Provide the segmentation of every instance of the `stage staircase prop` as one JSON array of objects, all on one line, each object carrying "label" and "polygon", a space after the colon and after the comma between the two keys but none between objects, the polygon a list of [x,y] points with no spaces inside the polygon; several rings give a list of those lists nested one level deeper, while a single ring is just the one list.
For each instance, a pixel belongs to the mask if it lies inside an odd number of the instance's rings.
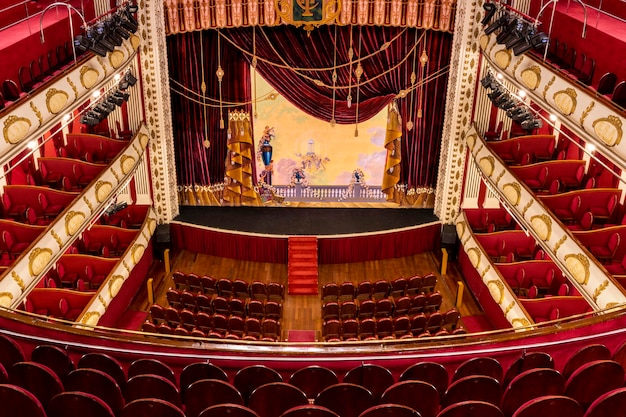
[{"label": "stage staircase prop", "polygon": [[288,240],[288,294],[297,295],[311,295],[318,294],[318,256],[317,237],[292,236]]}]

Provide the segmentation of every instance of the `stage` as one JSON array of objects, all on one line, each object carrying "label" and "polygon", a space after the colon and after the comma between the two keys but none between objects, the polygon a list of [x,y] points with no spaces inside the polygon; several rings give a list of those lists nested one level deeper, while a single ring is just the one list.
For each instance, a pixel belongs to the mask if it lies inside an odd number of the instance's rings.
[{"label": "stage", "polygon": [[218,229],[226,231],[256,233],[266,235],[280,235],[284,236],[303,235],[311,235],[320,236],[378,232],[417,226],[439,221],[431,209],[385,208],[344,208],[328,207],[311,208],[301,207],[296,208],[288,207],[223,207],[201,206],[181,206],[179,215],[174,220],[178,222]]}]

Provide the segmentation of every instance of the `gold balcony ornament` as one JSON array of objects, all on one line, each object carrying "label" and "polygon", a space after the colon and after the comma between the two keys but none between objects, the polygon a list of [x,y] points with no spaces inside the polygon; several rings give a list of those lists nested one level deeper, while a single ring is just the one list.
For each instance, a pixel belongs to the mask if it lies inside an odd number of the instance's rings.
[{"label": "gold balcony ornament", "polygon": [[328,24],[335,21],[341,12],[342,6],[341,0],[274,0],[276,11],[284,23],[293,25],[297,27],[302,26],[309,34],[314,28],[324,24]]},{"label": "gold balcony ornament", "polygon": [[3,131],[3,135],[6,143],[13,144],[18,143],[26,137],[29,132],[32,125],[31,121],[27,118],[11,115],[5,119]]},{"label": "gold balcony ornament", "polygon": [[216,71],[216,75],[218,79],[219,82],[221,82],[225,74],[223,68],[222,70],[221,64]]},{"label": "gold balcony ornament", "polygon": [[97,82],[99,78],[99,72],[95,69],[87,66],[83,66],[80,70],[80,80],[81,84],[84,88],[89,89],[94,86]]},{"label": "gold balcony ornament", "polygon": [[618,117],[611,115],[605,118],[600,118],[595,120],[592,125],[595,135],[606,145],[612,147],[620,144],[623,133],[622,126],[622,122]]},{"label": "gold balcony ornament", "polygon": [[28,265],[30,276],[35,277],[39,275],[50,261],[52,257],[52,250],[48,248],[41,248],[37,247],[32,250],[29,255],[29,261]]}]

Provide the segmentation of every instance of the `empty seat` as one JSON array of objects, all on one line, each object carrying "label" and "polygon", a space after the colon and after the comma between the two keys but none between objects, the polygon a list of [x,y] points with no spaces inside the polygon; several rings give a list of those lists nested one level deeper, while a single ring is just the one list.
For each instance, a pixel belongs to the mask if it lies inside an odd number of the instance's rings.
[{"label": "empty seat", "polygon": [[554,368],[554,360],[548,353],[542,352],[525,352],[510,365],[506,372],[502,385],[505,387],[509,384],[514,377],[527,370],[538,368]]},{"label": "empty seat", "polygon": [[280,417],[341,417],[334,412],[324,407],[312,404],[307,404],[309,405],[298,406],[290,409],[284,412]]},{"label": "empty seat", "polygon": [[233,384],[241,394],[245,404],[253,390],[265,384],[273,382],[283,382],[281,375],[273,369],[263,365],[253,365],[241,369],[234,375]]},{"label": "empty seat", "polygon": [[619,363],[611,360],[597,360],[582,365],[575,371],[571,375],[566,382],[565,391],[566,395],[576,400],[585,410],[599,397],[609,391],[622,387],[624,383],[624,370]]},{"label": "empty seat", "polygon": [[185,413],[181,409],[166,401],[152,398],[144,398],[135,400],[125,405],[120,416],[121,417],[185,417]]},{"label": "empty seat", "polygon": [[548,395],[563,395],[565,388],[565,382],[562,375],[554,369],[538,368],[523,372],[514,378],[508,386],[504,390],[501,403],[501,409],[505,416],[510,416],[522,405],[528,401],[541,396]]},{"label": "empty seat", "polygon": [[403,277],[399,277],[397,278],[392,280],[390,284],[391,286],[390,291],[390,295],[395,298],[405,295],[408,283],[407,279]]},{"label": "empty seat", "polygon": [[370,299],[372,292],[373,287],[371,281],[362,281],[357,286],[355,298],[360,301]]},{"label": "empty seat", "polygon": [[322,286],[322,297],[323,301],[338,301],[339,293],[339,286],[335,283],[328,283]]},{"label": "empty seat", "polygon": [[487,402],[495,405],[499,405],[502,393],[502,388],[499,382],[495,379],[491,377],[482,375],[471,375],[459,379],[455,381],[450,385],[441,402],[441,407],[446,407],[452,404],[470,400]]},{"label": "empty seat", "polygon": [[102,371],[113,378],[121,389],[124,388],[126,381],[126,375],[120,363],[115,358],[103,353],[91,352],[93,353],[88,353],[82,356],[78,362],[77,368],[90,368]]},{"label": "empty seat", "polygon": [[[260,386],[251,393],[248,403],[248,407],[253,410],[261,417],[272,417],[279,416],[284,412],[294,407],[309,404],[308,399],[304,392],[292,385],[281,382],[274,382]],[[280,398],[280,401],[275,400]]]},{"label": "empty seat", "polygon": [[371,392],[362,386],[349,383],[341,383],[328,387],[322,391],[315,400],[315,405],[319,405],[327,408],[336,413],[342,417],[358,417],[362,412],[376,404],[376,402],[372,396]]},{"label": "empty seat", "polygon": [[175,375],[169,366],[159,360],[153,359],[146,358],[142,359],[139,359],[132,362],[128,369],[128,380],[135,376],[147,374],[158,375],[163,377],[175,384],[177,383]]},{"label": "empty seat", "polygon": [[27,390],[34,395],[45,408],[51,399],[56,395],[63,392],[64,388],[62,382],[54,372],[46,366],[35,362],[17,362],[8,371],[10,383],[21,387]]},{"label": "empty seat", "polygon": [[37,345],[31,354],[31,360],[44,365],[53,370],[58,377],[62,380],[76,367],[66,351],[56,346],[50,345]]},{"label": "empty seat", "polygon": [[503,417],[502,411],[496,406],[487,402],[475,401],[466,401],[459,403],[453,404],[441,410],[437,417]]},{"label": "empty seat", "polygon": [[123,391],[126,403],[141,398],[158,398],[169,402],[180,408],[182,404],[179,392],[175,384],[166,378],[158,375],[146,374],[142,374],[129,378]]},{"label": "empty seat", "polygon": [[31,393],[27,390],[18,386],[7,384],[0,384],[0,402],[2,405],[2,410],[1,415],[9,417],[46,417],[46,414],[39,400]]},{"label": "empty seat", "polygon": [[579,404],[573,399],[567,396],[551,395],[547,396],[542,396],[531,400],[525,403],[517,409],[513,415],[513,417],[540,417],[544,416],[557,417],[583,417],[583,410]]},{"label": "empty seat", "polygon": [[104,401],[91,394],[74,391],[67,391],[59,394],[52,398],[46,408],[47,417],[82,417],[86,416],[93,417],[114,417],[112,410]]},{"label": "empty seat", "polygon": [[86,368],[81,368],[75,370],[68,374],[64,386],[66,391],[78,391],[91,394],[103,400],[111,409],[115,415],[119,415],[124,405],[124,399],[120,388],[113,378],[107,374],[99,370]]},{"label": "empty seat", "polygon": [[611,352],[605,345],[599,344],[590,344],[580,349],[571,356],[566,362],[562,372],[564,378],[568,379],[571,375],[575,371],[585,364],[597,360],[607,360],[611,359]]},{"label": "empty seat", "polygon": [[395,417],[420,417],[420,413],[413,409],[402,405],[394,404],[382,404],[375,406],[371,407],[363,412],[359,417],[382,417],[386,416]]},{"label": "empty seat", "polygon": [[180,387],[181,395],[184,395],[186,390],[192,383],[202,379],[215,379],[227,382],[228,378],[227,374],[219,367],[208,362],[197,362],[185,366],[181,372],[180,377]]},{"label": "empty seat", "polygon": [[448,386],[448,382],[449,378],[448,373],[444,366],[438,363],[432,362],[419,362],[406,369],[400,376],[400,381],[408,381],[413,380],[426,382],[434,386],[438,392],[439,396],[443,396]]},{"label": "empty seat", "polygon": [[331,370],[327,368],[319,366],[310,366],[299,369],[292,374],[288,382],[303,391],[310,400],[314,400],[321,391],[330,386],[339,383],[337,375]]},{"label": "empty seat", "polygon": [[232,385],[229,382],[216,379],[201,379],[194,382],[186,388],[184,396],[185,411],[187,417],[196,417],[205,409],[211,406],[226,403],[244,405],[243,399],[239,391]]},{"label": "empty seat", "polygon": [[439,409],[439,402],[440,398],[439,394],[434,386],[426,382],[420,381],[401,381],[391,386],[383,393],[379,402],[397,404],[409,407],[419,412],[422,417],[434,417]]},{"label": "empty seat", "polygon": [[461,364],[456,370],[451,381],[455,381],[464,377],[472,375],[483,375],[492,377],[498,381],[502,381],[503,371],[502,366],[496,359],[489,357],[478,357],[469,359]]},{"label": "empty seat", "polygon": [[250,409],[244,406],[236,404],[219,404],[207,408],[200,413],[199,417],[222,417],[226,416],[233,417],[259,417],[257,413]]},{"label": "empty seat", "polygon": [[584,417],[626,417],[626,388],[622,387],[608,392],[597,398],[589,407]]},{"label": "empty seat", "polygon": [[343,382],[346,383],[356,384],[364,387],[370,391],[374,399],[378,399],[383,393],[388,388],[395,382],[390,371],[382,366],[370,364],[363,364],[348,371],[343,378]]}]

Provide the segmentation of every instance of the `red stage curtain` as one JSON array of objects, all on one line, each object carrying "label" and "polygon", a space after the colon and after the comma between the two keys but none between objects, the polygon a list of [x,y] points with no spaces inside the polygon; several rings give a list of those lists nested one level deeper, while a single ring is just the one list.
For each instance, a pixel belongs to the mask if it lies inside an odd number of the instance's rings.
[{"label": "red stage curtain", "polygon": [[[223,181],[225,172],[224,162],[227,150],[228,111],[235,109],[251,112],[251,90],[249,66],[243,59],[239,51],[222,41],[220,45],[220,59],[224,75],[222,83],[222,99],[224,103],[221,113],[225,128],[220,128],[219,85],[216,73],[218,66],[217,31],[199,31],[174,35],[167,38],[172,106],[172,112],[177,176],[179,185],[207,185]],[[207,105],[205,116],[201,87],[203,78],[206,84]],[[206,148],[203,143],[205,139],[210,140],[210,147]],[[205,138],[205,123],[209,137]],[[244,105],[230,104],[243,102],[248,103]],[[185,98],[181,93],[194,100]]]},{"label": "red stage curtain", "polygon": [[240,234],[228,233],[176,223],[171,223],[171,233],[173,246],[194,252],[206,254],[213,256],[258,262],[287,263],[287,237],[281,238],[257,236],[249,234]]},{"label": "red stage curtain", "polygon": [[[323,26],[312,31],[310,37],[303,29],[284,25],[279,27],[258,29],[242,28],[222,30],[224,37],[221,41],[222,65],[227,75],[235,74],[234,70],[225,69],[225,61],[237,67],[238,75],[245,78],[224,77],[223,101],[232,101],[250,97],[249,70],[244,70],[241,59],[252,60],[251,54],[243,54],[239,49],[252,53],[254,35],[257,60],[257,70],[271,85],[293,104],[310,115],[328,121],[333,117],[333,92],[331,88],[320,86],[310,80],[320,80],[326,85],[332,85],[332,71],[310,71],[306,68],[333,68],[335,48],[338,64],[347,63],[351,36],[355,60],[373,54],[362,62],[363,72],[361,83],[371,81],[359,88],[357,107],[356,64],[337,69],[338,85],[346,86],[351,82],[352,107],[347,106],[348,89],[337,90],[334,117],[338,123],[355,123],[358,109],[358,120],[365,120],[378,113],[402,90],[410,88],[415,55],[409,54],[417,39],[422,39],[416,50],[415,60],[425,47],[429,60],[423,75],[427,78],[447,68],[450,58],[452,34],[408,28],[363,26],[357,27]],[[403,122],[402,140],[404,157],[400,182],[413,187],[423,186],[434,187],[436,183],[444,113],[447,73],[425,85],[422,95],[423,118],[417,119],[419,95],[416,90],[400,100],[400,110]],[[212,134],[210,150],[202,148],[204,118],[199,106],[173,93],[173,108],[179,184],[208,184],[212,181],[222,181],[224,172],[222,164],[225,153],[225,132],[218,129],[219,111],[212,107],[207,118]],[[199,32],[168,36],[171,78],[196,91],[200,91]],[[208,97],[219,97],[216,78],[216,31],[204,31],[205,63],[205,73],[208,80]],[[263,63],[264,59],[285,64],[288,68],[281,68]],[[417,82],[421,80],[420,65],[416,62]],[[415,127],[408,131],[405,123],[412,120]],[[376,54],[386,42],[390,42],[382,52]],[[180,89],[172,82],[172,88]]]},{"label": "red stage curtain", "polygon": [[414,228],[409,230],[359,236],[328,238],[322,237],[318,238],[318,255],[320,264],[337,263],[362,262],[408,256],[428,251],[432,251],[439,247],[441,225],[437,223],[432,225]]}]

